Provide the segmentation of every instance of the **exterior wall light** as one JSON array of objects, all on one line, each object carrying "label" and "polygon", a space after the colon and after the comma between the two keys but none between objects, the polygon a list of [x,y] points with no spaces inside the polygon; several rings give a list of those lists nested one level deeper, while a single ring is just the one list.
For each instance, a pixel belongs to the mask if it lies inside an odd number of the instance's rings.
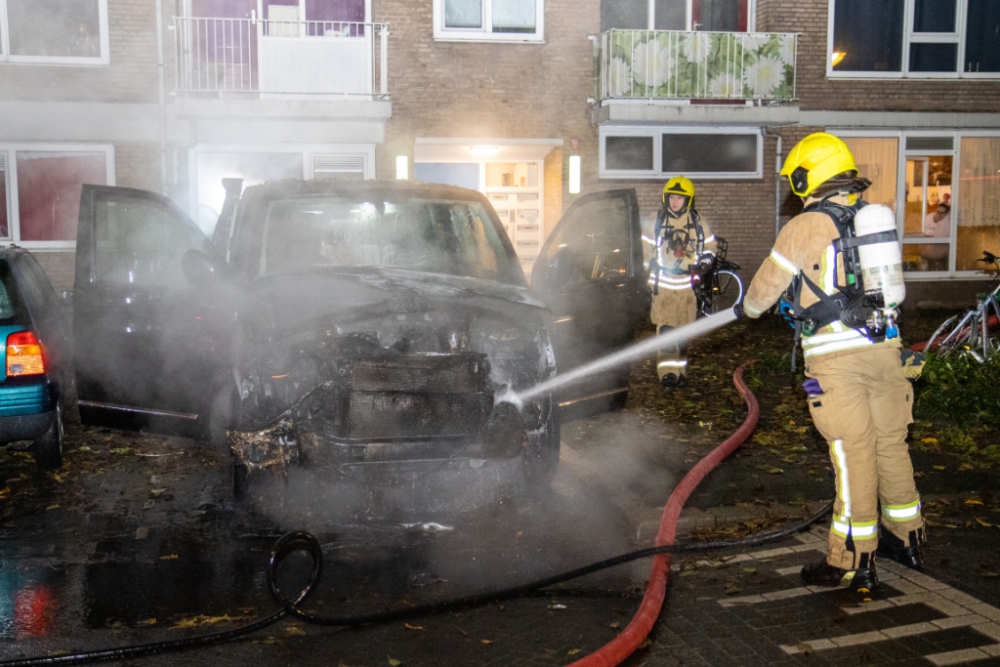
[{"label": "exterior wall light", "polygon": [[406,180],[409,178],[408,171],[408,157],[405,155],[396,156],[396,180]]},{"label": "exterior wall light", "polygon": [[581,159],[579,155],[571,155],[569,158],[569,194],[579,194],[581,190]]},{"label": "exterior wall light", "polygon": [[490,157],[495,157],[500,151],[499,147],[494,145],[476,145],[469,148],[471,155],[478,157],[487,158]]}]

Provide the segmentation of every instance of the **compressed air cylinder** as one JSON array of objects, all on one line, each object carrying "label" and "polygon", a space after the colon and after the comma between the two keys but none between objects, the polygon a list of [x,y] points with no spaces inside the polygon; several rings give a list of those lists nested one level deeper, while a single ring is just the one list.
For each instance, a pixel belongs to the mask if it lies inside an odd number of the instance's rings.
[{"label": "compressed air cylinder", "polygon": [[[858,250],[864,290],[869,295],[881,292],[886,308],[894,309],[905,299],[905,291],[900,244],[894,236],[891,240],[859,246]],[[896,232],[896,217],[894,212],[884,205],[872,204],[864,207],[856,214],[854,220],[855,236],[862,242],[864,236],[882,232]]]}]

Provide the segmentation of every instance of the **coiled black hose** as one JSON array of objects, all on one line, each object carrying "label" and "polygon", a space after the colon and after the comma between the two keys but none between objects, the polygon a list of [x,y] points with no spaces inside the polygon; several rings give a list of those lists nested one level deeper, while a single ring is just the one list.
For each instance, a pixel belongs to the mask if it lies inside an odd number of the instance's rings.
[{"label": "coiled black hose", "polygon": [[[322,575],[322,548],[315,536],[303,531],[292,532],[280,537],[271,550],[266,573],[269,589],[282,608],[258,621],[230,630],[181,639],[53,656],[44,656],[0,661],[0,667],[34,667],[48,665],[64,665],[113,660],[121,660],[206,646],[244,636],[268,627],[289,615],[317,625],[345,627],[374,624],[481,605],[501,600],[519,597],[534,591],[632,561],[661,554],[748,547],[781,540],[814,524],[831,511],[833,504],[831,500],[821,510],[804,520],[778,531],[731,541],[695,542],[651,547],[623,554],[562,573],[517,586],[408,608],[355,616],[337,617],[317,616],[298,607],[315,591]],[[284,559],[290,554],[299,551],[307,551],[312,562],[312,570],[307,584],[292,601],[277,587],[277,574]]]}]

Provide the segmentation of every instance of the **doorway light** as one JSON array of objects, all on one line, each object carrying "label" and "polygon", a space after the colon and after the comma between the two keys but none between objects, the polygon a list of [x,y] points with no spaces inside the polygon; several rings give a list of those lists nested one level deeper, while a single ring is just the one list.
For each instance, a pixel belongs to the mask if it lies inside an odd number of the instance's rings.
[{"label": "doorway light", "polygon": [[579,194],[581,187],[581,159],[579,155],[571,155],[569,158],[569,194]]},{"label": "doorway light", "polygon": [[396,180],[408,180],[408,156],[404,155],[396,156]]},{"label": "doorway light", "polygon": [[471,154],[476,157],[493,157],[497,155],[500,150],[498,146],[492,145],[476,145],[469,148]]}]

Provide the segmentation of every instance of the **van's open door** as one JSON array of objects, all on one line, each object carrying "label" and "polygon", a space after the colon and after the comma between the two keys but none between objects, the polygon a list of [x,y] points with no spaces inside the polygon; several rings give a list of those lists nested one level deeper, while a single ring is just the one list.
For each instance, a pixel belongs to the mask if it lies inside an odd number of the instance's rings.
[{"label": "van's open door", "polygon": [[[532,271],[532,291],[549,305],[553,315],[551,334],[556,354],[557,370],[561,373],[631,344],[635,327],[642,318],[648,315],[650,296],[642,254],[639,212],[635,189],[624,189],[582,196],[571,205],[544,245]],[[558,396],[563,422],[622,407],[627,396],[629,369],[627,365],[595,376],[562,391]]]}]

